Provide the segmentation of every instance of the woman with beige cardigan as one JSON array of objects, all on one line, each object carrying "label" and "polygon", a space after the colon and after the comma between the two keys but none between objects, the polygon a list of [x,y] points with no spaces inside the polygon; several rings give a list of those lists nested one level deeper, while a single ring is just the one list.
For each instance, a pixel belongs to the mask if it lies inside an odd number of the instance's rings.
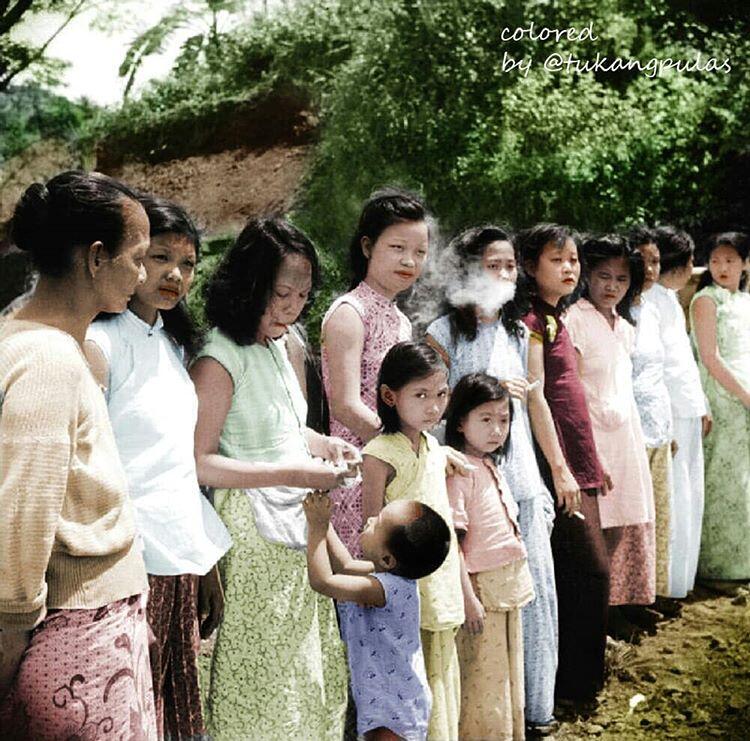
[{"label": "woman with beige cardigan", "polygon": [[0,725],[4,737],[46,739],[64,736],[88,737],[117,730],[130,737],[150,739],[156,736],[145,610],[147,581],[122,471],[103,396],[90,371],[81,349],[88,325],[100,311],[122,312],[145,273],[142,262],[149,243],[149,221],[133,192],[121,183],[100,174],[70,171],[28,188],[16,207],[11,228],[12,239],[20,249],[29,252],[40,279],[29,302],[0,326],[0,627]]}]

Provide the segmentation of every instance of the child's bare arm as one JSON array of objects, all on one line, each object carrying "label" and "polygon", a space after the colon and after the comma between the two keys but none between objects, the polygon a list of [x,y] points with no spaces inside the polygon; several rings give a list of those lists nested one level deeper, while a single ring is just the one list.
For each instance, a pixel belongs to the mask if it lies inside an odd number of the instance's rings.
[{"label": "child's bare arm", "polygon": [[385,491],[388,484],[395,474],[393,468],[387,463],[373,456],[365,454],[363,458],[362,471],[362,491],[363,515],[366,522],[370,517],[377,516],[385,504]]},{"label": "child's bare arm", "polygon": [[[485,616],[486,615],[484,607],[474,591],[466,565],[462,549],[459,547],[461,584],[464,602],[465,619],[464,626],[469,633],[474,634],[478,634],[483,632]],[[457,532],[461,541],[465,535],[466,531]]]},{"label": "child's bare arm", "polygon": [[381,607],[385,605],[385,594],[381,584],[374,576],[334,574],[329,555],[327,537],[330,525],[330,499],[327,494],[312,491],[305,499],[303,505],[308,524],[307,562],[308,568],[308,576],[311,588],[320,593],[340,601],[347,601]]},{"label": "child's bare arm", "polygon": [[330,524],[327,535],[328,552],[334,574],[363,575],[371,574],[375,568],[373,562],[353,558],[345,545],[341,540]]}]

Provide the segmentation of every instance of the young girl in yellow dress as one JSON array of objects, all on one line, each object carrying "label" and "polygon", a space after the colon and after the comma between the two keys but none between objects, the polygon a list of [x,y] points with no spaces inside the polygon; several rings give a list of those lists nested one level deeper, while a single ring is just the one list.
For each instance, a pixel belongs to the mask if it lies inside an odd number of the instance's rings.
[{"label": "young girl in yellow dress", "polygon": [[[365,519],[377,515],[386,504],[401,499],[415,500],[430,506],[453,528],[445,476],[446,463],[445,452],[429,432],[440,420],[448,401],[447,369],[436,350],[425,343],[401,342],[393,346],[383,360],[378,380],[377,413],[382,422],[383,432],[367,444],[363,451],[363,507]],[[421,606],[420,627],[427,678],[434,699],[427,738],[443,741],[457,739],[460,708],[460,674],[455,642],[456,633],[464,621],[457,539],[452,531],[450,551],[443,565],[431,575],[419,581]]]}]

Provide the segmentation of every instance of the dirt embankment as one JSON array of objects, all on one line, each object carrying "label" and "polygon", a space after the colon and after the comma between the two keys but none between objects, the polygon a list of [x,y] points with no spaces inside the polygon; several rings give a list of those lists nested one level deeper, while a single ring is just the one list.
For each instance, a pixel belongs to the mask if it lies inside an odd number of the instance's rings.
[{"label": "dirt embankment", "polygon": [[619,645],[611,652],[612,675],[602,694],[597,712],[589,719],[564,724],[554,736],[558,741],[596,737],[601,739],[635,741],[650,739],[721,739],[725,741],[744,741],[750,737],[750,608],[747,593],[734,600],[727,597],[718,597],[699,589],[685,606],[681,617],[660,626],[657,635],[644,638],[640,646]]},{"label": "dirt embankment", "polygon": [[[163,196],[185,206],[208,236],[236,234],[250,215],[283,213],[291,209],[312,155],[318,122],[308,102],[301,96],[285,90],[214,110],[188,128],[184,123],[143,133],[143,137],[114,138],[100,142],[95,153],[85,161],[60,141],[50,140],[37,143],[18,156],[4,163],[0,171],[0,258],[11,248],[7,241],[7,225],[16,202],[30,183],[46,180],[61,171],[73,168],[93,168],[119,178],[137,188]],[[0,308],[24,290],[25,256],[13,253],[0,262]]]},{"label": "dirt embankment", "polygon": [[266,213],[283,213],[290,208],[306,169],[310,153],[310,145],[280,145],[261,150],[242,148],[206,155],[198,155],[156,164],[129,162],[111,173],[135,187],[169,198],[182,205],[196,218],[208,234],[223,234],[237,231],[251,215]]}]

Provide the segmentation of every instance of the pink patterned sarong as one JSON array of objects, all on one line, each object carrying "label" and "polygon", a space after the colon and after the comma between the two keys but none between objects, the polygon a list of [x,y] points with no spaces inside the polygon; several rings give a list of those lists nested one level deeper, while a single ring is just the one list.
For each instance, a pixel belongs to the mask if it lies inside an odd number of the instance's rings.
[{"label": "pink patterned sarong", "polygon": [[0,726],[3,738],[51,741],[79,739],[89,741],[126,738],[132,741],[150,741],[157,738],[146,620],[146,593],[120,600],[96,609],[73,609],[51,610],[43,622],[33,631],[10,693],[0,708]]}]

